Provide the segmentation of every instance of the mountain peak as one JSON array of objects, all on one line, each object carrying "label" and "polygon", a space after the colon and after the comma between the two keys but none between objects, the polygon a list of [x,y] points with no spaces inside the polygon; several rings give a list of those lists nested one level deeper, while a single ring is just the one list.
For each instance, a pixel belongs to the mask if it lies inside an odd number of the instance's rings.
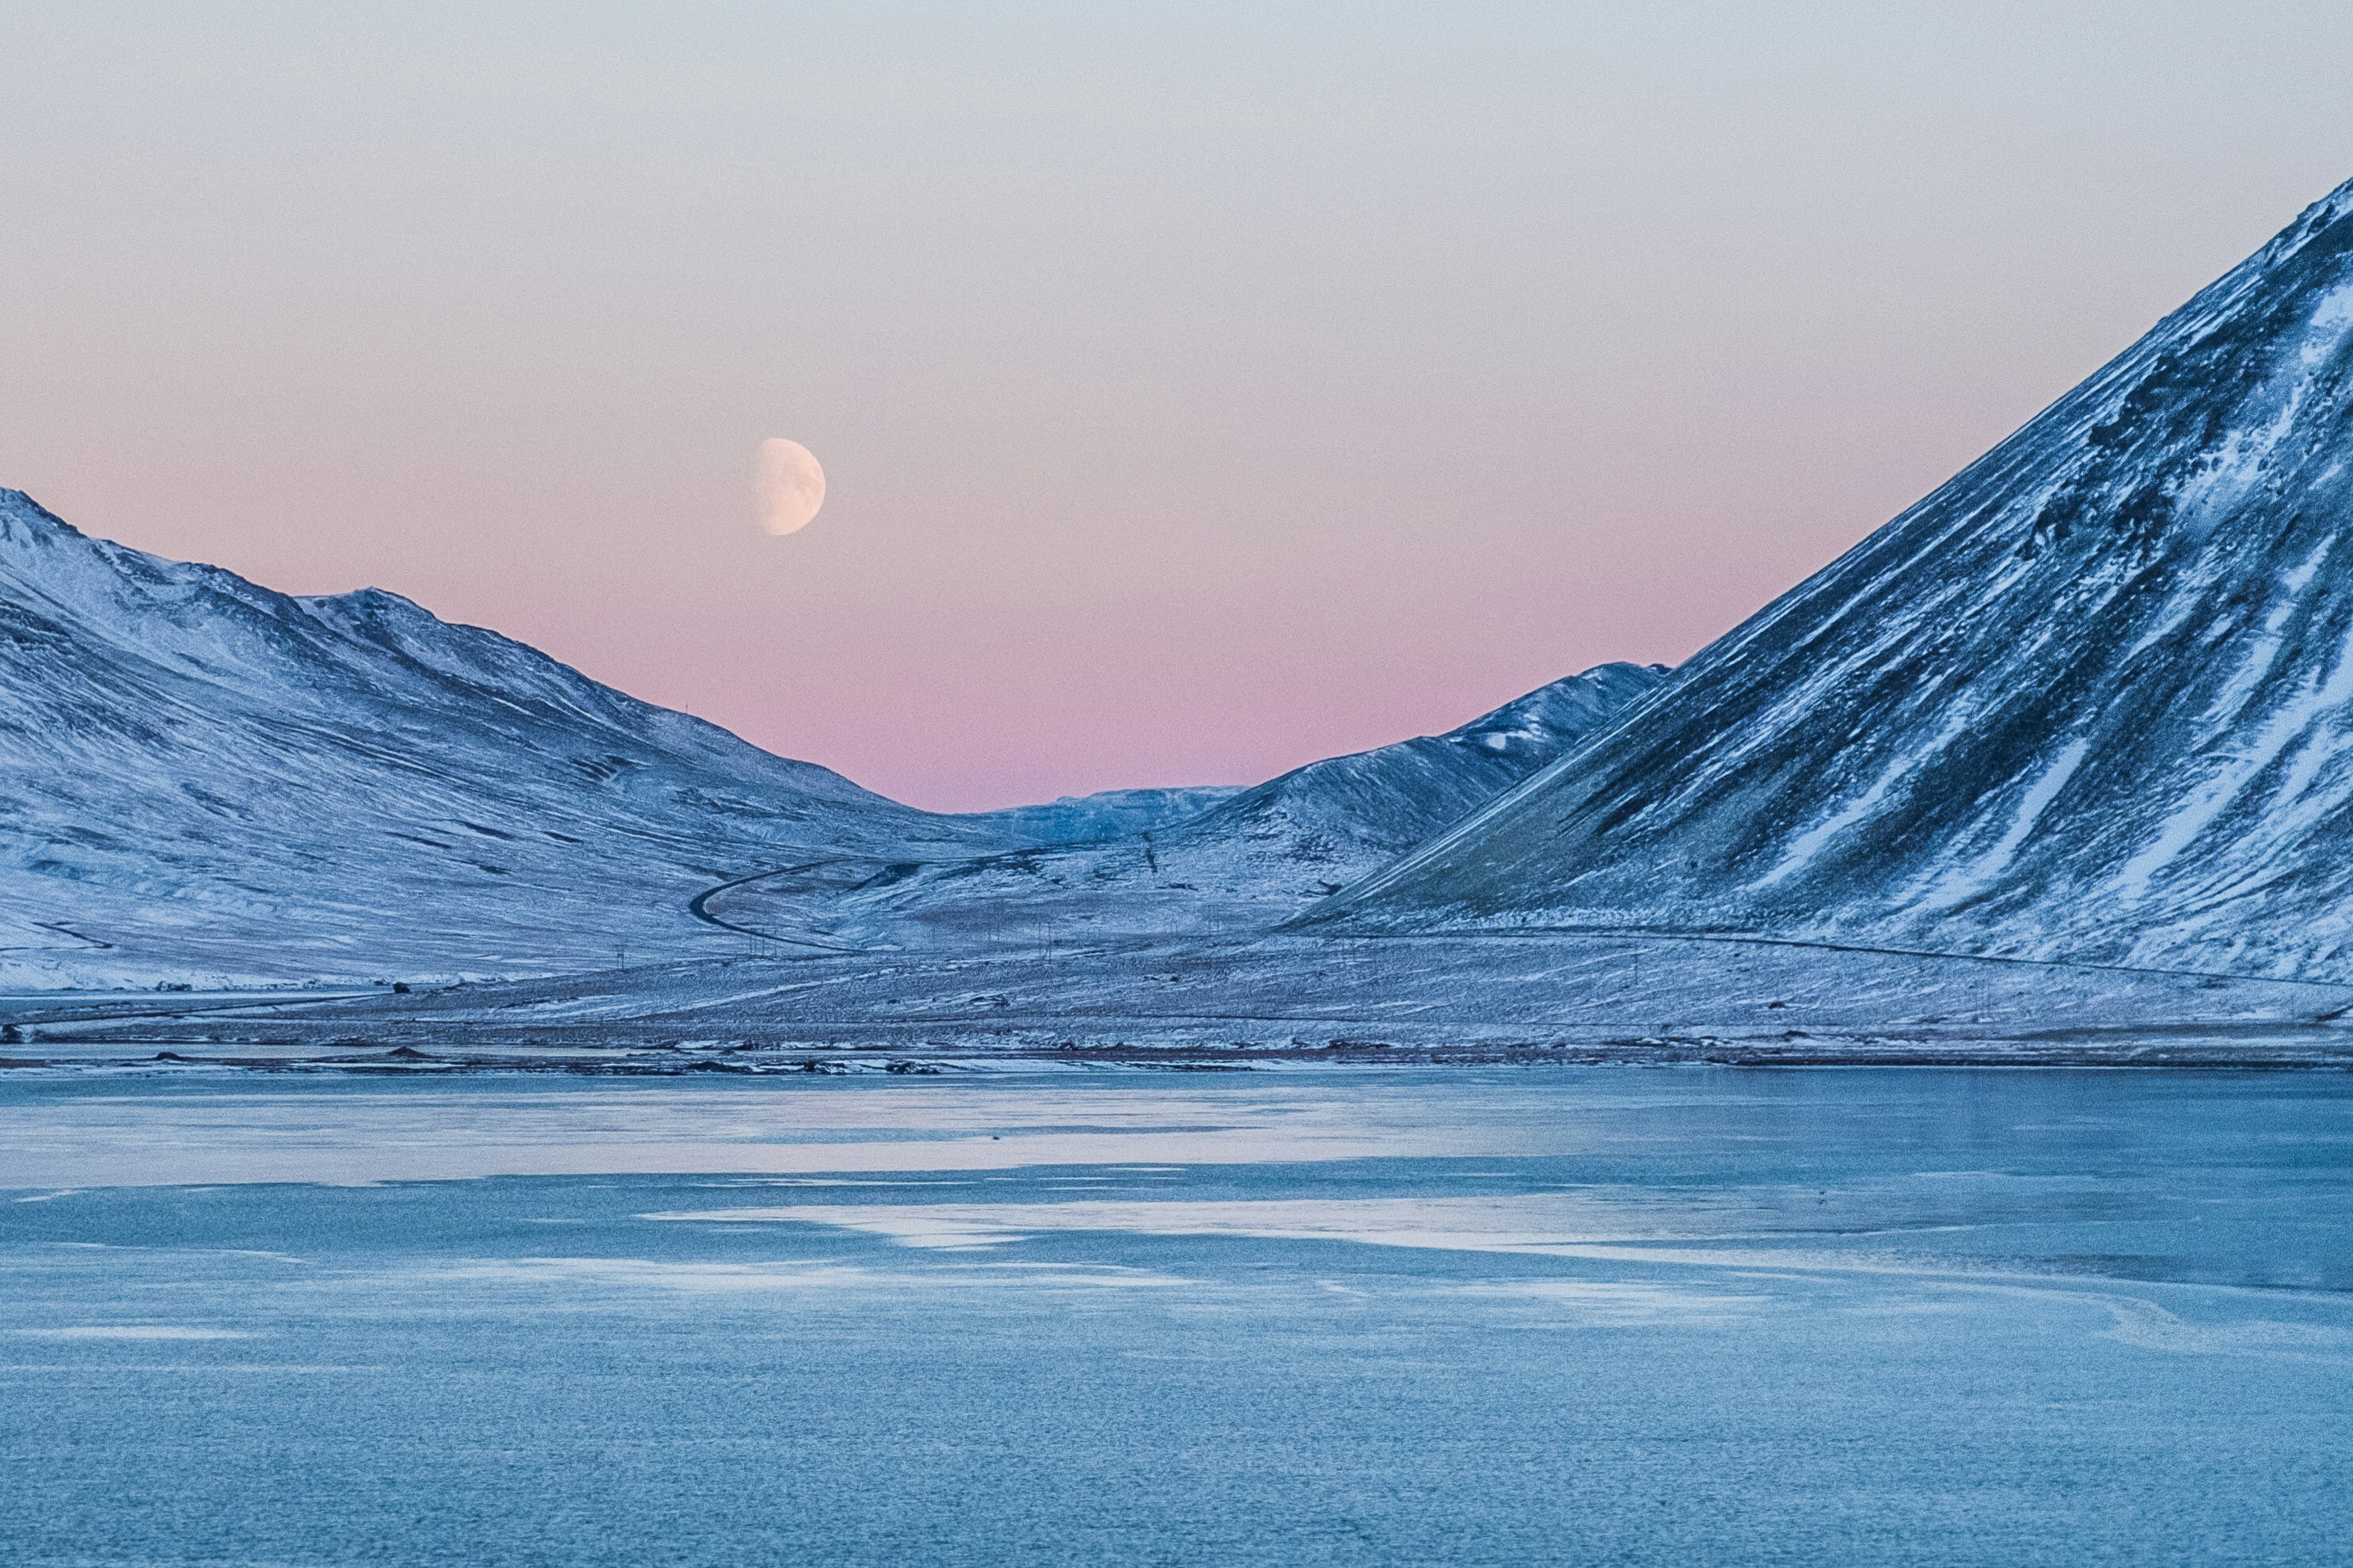
[{"label": "mountain peak", "polygon": [[47,510],[24,490],[0,485],[0,529],[5,529],[14,522],[31,528],[58,531],[82,538],[79,531]]},{"label": "mountain peak", "polygon": [[2353,220],[2348,184],[1954,479],[1682,667],[1671,686],[1609,735],[1339,900],[1332,916],[1409,928],[1661,925],[1957,952],[2327,977],[2352,975],[2353,710]]}]

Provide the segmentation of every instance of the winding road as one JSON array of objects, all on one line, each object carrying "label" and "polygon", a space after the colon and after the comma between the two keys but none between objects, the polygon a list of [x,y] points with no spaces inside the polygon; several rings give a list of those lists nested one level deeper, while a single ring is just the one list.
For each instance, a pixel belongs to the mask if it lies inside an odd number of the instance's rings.
[{"label": "winding road", "polygon": [[693,918],[707,924],[763,940],[837,953],[860,953],[866,949],[805,935],[784,935],[743,925],[712,913],[707,905],[713,897],[736,888],[786,875],[804,874],[835,865],[873,861],[872,856],[833,857],[798,864],[768,868],[718,883],[693,896],[687,908]]}]

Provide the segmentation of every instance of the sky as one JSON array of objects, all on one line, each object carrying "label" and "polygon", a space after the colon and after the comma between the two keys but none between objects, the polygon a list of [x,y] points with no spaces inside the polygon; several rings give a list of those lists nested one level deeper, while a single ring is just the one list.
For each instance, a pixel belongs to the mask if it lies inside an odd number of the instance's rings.
[{"label": "sky", "polygon": [[[377,585],[532,643],[598,678],[924,807],[971,810],[1115,786],[1251,782],[1317,757],[1450,728],[1549,679],[1607,659],[1679,662],[1841,552],[2038,411],[2353,172],[2353,9],[2339,3],[1744,4],[30,4],[0,0],[0,478],[93,533],[306,594]],[[763,531],[754,480],[764,438],[804,442],[826,468],[824,510],[789,537]]]}]

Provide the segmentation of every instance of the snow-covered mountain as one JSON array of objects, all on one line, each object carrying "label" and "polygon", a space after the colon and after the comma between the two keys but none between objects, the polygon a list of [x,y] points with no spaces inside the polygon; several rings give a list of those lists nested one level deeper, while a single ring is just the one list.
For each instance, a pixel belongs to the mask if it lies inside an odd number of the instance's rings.
[{"label": "snow-covered mountain", "polygon": [[919,813],[868,793],[824,768],[775,757],[706,722],[635,700],[498,634],[441,622],[406,600],[375,589],[320,599],[286,597],[214,567],[176,563],[82,535],[16,491],[0,489],[0,985],[392,977],[569,969],[742,939],[697,921],[687,906],[697,890],[747,869],[824,853],[929,858],[977,852],[1024,840],[986,824]]},{"label": "snow-covered mountain", "polygon": [[1457,730],[1309,764],[1221,800],[1198,814],[1113,841],[1040,847],[958,859],[880,863],[845,858],[746,884],[712,903],[712,910],[752,928],[856,944],[1052,942],[1092,935],[1255,931],[1291,918],[1388,861],[1556,758],[1665,679],[1666,669],[1617,662],[1554,682]]},{"label": "snow-covered mountain", "polygon": [[1942,489],[1685,665],[1638,716],[1315,914],[1370,930],[1640,926],[1759,932],[1901,947],[2327,979],[2353,978],[2353,185],[2348,184]]},{"label": "snow-covered mountain", "polygon": [[1243,785],[1124,788],[970,815],[969,820],[1000,829],[1033,845],[1064,845],[1113,842],[1183,823],[1241,792]]},{"label": "snow-covered mountain", "polygon": [[499,634],[448,623],[381,590],[305,599],[277,594],[216,567],[175,563],[83,535],[18,492],[0,489],[0,989],[172,983],[202,985],[555,973],[746,949],[749,931],[818,947],[965,936],[1027,941],[1083,927],[1194,930],[1270,923],[1388,858],[1549,759],[1662,672],[1613,665],[1549,687],[1453,733],[1314,764],[1258,788],[1135,789],[964,817],[924,813],[874,795],[826,769],[764,752],[712,724],[636,700]]}]

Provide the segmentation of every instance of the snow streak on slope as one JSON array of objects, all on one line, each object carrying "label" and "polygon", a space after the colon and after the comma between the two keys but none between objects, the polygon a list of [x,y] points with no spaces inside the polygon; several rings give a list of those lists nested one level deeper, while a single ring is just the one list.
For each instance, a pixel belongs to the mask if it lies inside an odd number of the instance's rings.
[{"label": "snow streak on slope", "polygon": [[753,928],[804,931],[853,942],[1055,942],[1090,934],[1254,931],[1290,918],[1377,868],[1569,750],[1665,678],[1664,668],[1612,663],[1556,681],[1451,732],[1312,763],[1228,798],[1190,818],[1114,843],[1041,847],[946,862],[873,866],[842,862],[747,886],[713,909]]},{"label": "snow streak on slope", "polygon": [[405,599],[377,591],[298,600],[208,566],[180,564],[83,536],[16,491],[0,490],[0,985],[344,978],[573,969],[734,937],[692,921],[685,905],[702,887],[750,868],[813,853],[958,855],[1017,841],[988,827],[898,806],[820,767],[773,757],[704,722],[635,700],[495,633],[443,623]]},{"label": "snow streak on slope", "polygon": [[1638,717],[1318,914],[1388,930],[1641,925],[1744,931],[1944,950],[2338,979],[2353,977],[2353,185],[2347,185],[1955,479],[1684,666]]}]

